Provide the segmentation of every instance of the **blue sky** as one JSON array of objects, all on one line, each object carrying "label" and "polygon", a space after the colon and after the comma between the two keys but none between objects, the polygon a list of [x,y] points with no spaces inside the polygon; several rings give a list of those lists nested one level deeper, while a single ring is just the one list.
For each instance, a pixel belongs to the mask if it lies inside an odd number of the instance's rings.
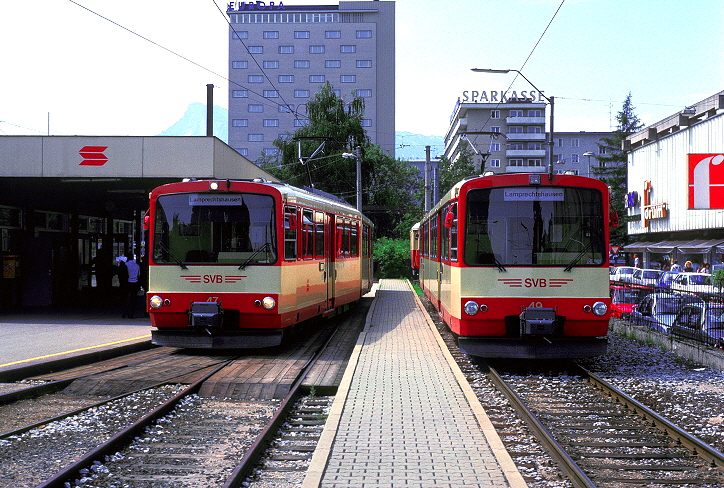
[{"label": "blue sky", "polygon": [[[457,99],[466,90],[506,90],[516,76],[473,73],[469,68],[520,69],[544,94],[555,97],[555,131],[607,131],[616,125],[615,117],[629,91],[637,114],[644,123],[653,123],[724,88],[723,37],[724,3],[720,0],[564,0],[525,0],[397,0],[396,5],[396,130],[443,137]],[[227,80],[228,26],[217,5],[224,11],[226,3],[218,0],[122,0],[39,0],[4,2],[0,8],[0,39],[3,76],[0,85],[0,134],[46,134],[69,135],[152,135],[164,131],[182,116],[190,103],[206,101],[206,83],[215,84],[215,104],[227,107]],[[93,14],[79,4],[159,44],[155,45]],[[511,88],[518,91],[531,89],[523,78],[517,78]],[[335,2],[290,0],[285,5],[327,4]],[[188,59],[172,54],[159,45]]]}]

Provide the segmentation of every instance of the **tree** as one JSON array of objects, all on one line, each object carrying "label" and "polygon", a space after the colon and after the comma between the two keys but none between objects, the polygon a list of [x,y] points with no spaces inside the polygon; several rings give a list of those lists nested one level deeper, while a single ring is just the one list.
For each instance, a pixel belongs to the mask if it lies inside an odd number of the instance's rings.
[{"label": "tree", "polygon": [[457,183],[467,177],[476,174],[472,151],[467,147],[463,145],[456,160],[452,161],[445,157],[441,158],[439,165],[439,194],[441,197],[446,193]]},{"label": "tree", "polygon": [[[343,158],[342,153],[353,152],[360,146],[362,173],[363,212],[374,222],[376,236],[401,237],[398,228],[405,220],[407,214],[415,213],[417,205],[414,196],[419,182],[414,177],[415,169],[407,163],[393,158],[383,152],[378,146],[370,144],[362,123],[364,112],[364,99],[356,97],[348,104],[335,94],[331,85],[326,83],[308,104],[309,123],[284,139],[277,139],[274,144],[281,150],[281,163],[271,162],[266,159],[264,169],[283,181],[298,186],[311,186],[344,199],[352,205],[356,205],[356,158]],[[299,145],[302,149],[302,159],[299,155]],[[410,228],[402,235],[407,236]]]},{"label": "tree", "polygon": [[611,189],[611,201],[619,217],[619,227],[611,231],[611,245],[625,245],[628,241],[627,227],[626,223],[630,220],[625,213],[625,205],[627,190],[627,155],[622,149],[622,143],[630,135],[642,129],[643,125],[635,113],[631,100],[631,93],[629,93],[623,103],[622,109],[617,114],[618,127],[611,136],[602,138],[602,143],[598,144],[602,154],[596,157],[599,162],[599,168],[592,168],[594,175],[606,183]]},{"label": "tree", "polygon": [[358,146],[364,148],[370,143],[361,122],[364,112],[364,99],[356,96],[349,104],[337,96],[329,83],[325,83],[307,104],[308,124],[283,139],[278,139],[273,143],[281,152],[280,164],[266,164],[263,168],[282,180],[297,186],[311,186],[343,198],[356,195],[356,159],[342,157],[342,153],[353,151]]}]

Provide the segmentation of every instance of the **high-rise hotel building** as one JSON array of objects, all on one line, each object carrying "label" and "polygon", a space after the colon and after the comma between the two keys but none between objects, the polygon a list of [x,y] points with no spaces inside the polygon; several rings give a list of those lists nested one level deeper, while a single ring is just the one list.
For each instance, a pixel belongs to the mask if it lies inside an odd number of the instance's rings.
[{"label": "high-rise hotel building", "polygon": [[337,95],[349,103],[355,95],[365,100],[364,126],[371,141],[393,156],[395,147],[395,4],[391,1],[340,1],[338,5],[291,5],[281,2],[230,2],[227,11],[230,21],[229,60],[229,145],[253,162],[263,154],[274,157],[278,151],[273,144],[274,139],[291,134],[308,123],[306,108],[308,103],[324,83],[329,82]]}]

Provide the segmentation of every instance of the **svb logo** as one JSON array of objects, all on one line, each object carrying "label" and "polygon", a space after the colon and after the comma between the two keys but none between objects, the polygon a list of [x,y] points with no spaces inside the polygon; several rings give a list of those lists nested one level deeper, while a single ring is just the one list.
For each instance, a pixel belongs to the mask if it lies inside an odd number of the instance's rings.
[{"label": "svb logo", "polygon": [[689,209],[719,209],[724,208],[724,163],[724,154],[688,154],[688,195]]}]

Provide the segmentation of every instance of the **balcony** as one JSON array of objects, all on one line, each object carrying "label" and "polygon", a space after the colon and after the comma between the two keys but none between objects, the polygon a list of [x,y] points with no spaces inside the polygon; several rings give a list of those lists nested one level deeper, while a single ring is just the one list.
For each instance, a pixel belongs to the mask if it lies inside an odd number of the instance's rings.
[{"label": "balcony", "polygon": [[513,117],[507,117],[506,121],[508,125],[545,125],[545,117],[521,117],[515,116]]},{"label": "balcony", "polygon": [[522,149],[524,150],[506,150],[506,156],[514,158],[544,158],[548,152],[545,149],[537,150]]},{"label": "balcony", "polygon": [[540,141],[542,142],[546,140],[546,133],[507,133],[505,138],[509,141]]}]

